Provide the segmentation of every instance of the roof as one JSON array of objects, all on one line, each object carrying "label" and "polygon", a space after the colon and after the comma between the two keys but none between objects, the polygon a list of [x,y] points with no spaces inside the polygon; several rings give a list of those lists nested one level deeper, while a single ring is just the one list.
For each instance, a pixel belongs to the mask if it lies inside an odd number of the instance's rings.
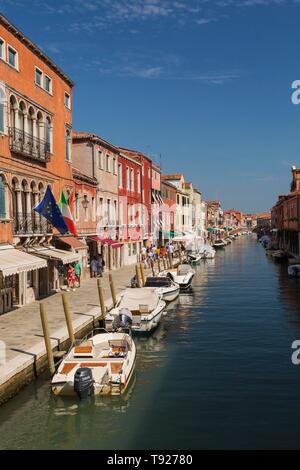
[{"label": "roof", "polygon": [[23,272],[26,272],[42,268],[47,267],[47,262],[29,254],[19,250],[15,248],[10,245],[5,245],[0,247],[0,270],[4,277]]},{"label": "roof", "polygon": [[162,180],[179,180],[184,176],[181,174],[166,174],[161,176]]},{"label": "roof", "polygon": [[104,145],[109,147],[116,152],[119,153],[119,148],[117,147],[113,144],[98,135],[94,133],[82,131],[73,131],[72,134],[72,139],[74,144],[74,140],[92,141],[96,143]]},{"label": "roof", "polygon": [[93,186],[97,186],[98,182],[99,181],[95,178],[88,175],[87,175],[78,169],[74,167],[72,167],[72,170],[73,178],[79,179],[79,180],[84,182]]},{"label": "roof", "polygon": [[67,236],[65,237],[57,237],[59,241],[69,246],[74,249],[87,249],[87,245],[82,241],[78,240],[76,237],[71,236]]},{"label": "roof", "polygon": [[148,161],[152,163],[152,160],[147,156],[143,153],[139,151],[132,149],[128,149],[123,147],[119,147],[119,151],[120,151],[125,154],[130,156],[133,158],[144,158],[148,160]]},{"label": "roof", "polygon": [[173,189],[177,189],[175,185],[170,182],[166,180],[167,181],[161,181],[161,184],[164,185],[165,185]]},{"label": "roof", "polygon": [[259,213],[261,214],[257,214],[257,218],[260,219],[265,219],[263,218],[267,219],[271,218],[271,213]]},{"label": "roof", "polygon": [[186,182],[182,185],[187,189],[190,189],[192,187],[192,183],[190,182]]},{"label": "roof", "polygon": [[54,61],[53,61],[34,43],[23,33],[16,27],[4,16],[0,13],[0,23],[19,40],[23,43],[34,53],[42,60],[58,75],[71,87],[74,87],[74,82],[70,79],[68,75],[65,74],[61,68],[56,65]]}]

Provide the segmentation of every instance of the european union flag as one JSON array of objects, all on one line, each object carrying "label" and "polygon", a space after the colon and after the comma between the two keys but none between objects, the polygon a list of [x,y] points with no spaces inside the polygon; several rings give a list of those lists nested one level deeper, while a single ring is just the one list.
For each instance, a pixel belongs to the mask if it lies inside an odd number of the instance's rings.
[{"label": "european union flag", "polygon": [[43,199],[33,210],[37,212],[47,219],[62,235],[68,232],[68,228],[61,211],[58,206],[51,190],[50,186],[48,185]]}]

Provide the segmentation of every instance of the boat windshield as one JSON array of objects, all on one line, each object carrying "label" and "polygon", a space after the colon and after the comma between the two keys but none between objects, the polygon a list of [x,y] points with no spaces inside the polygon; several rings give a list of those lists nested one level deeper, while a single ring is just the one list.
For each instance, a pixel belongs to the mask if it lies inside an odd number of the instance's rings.
[{"label": "boat windshield", "polygon": [[145,287],[167,287],[171,286],[171,281],[169,278],[165,277],[148,277],[146,280]]}]

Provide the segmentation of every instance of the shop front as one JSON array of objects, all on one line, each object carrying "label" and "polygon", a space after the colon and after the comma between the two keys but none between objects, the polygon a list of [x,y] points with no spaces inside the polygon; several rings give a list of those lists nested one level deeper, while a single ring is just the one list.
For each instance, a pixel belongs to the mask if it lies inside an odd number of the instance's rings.
[{"label": "shop front", "polygon": [[51,294],[67,287],[67,272],[69,264],[71,264],[80,261],[80,254],[58,249],[51,246],[43,247],[38,246],[29,248],[28,252],[36,257],[41,258],[45,260],[47,269],[42,274],[40,282],[42,286],[47,286],[46,292],[43,290],[43,297],[47,296]]},{"label": "shop front", "polygon": [[39,287],[43,271],[47,268],[47,262],[43,259],[38,258],[13,247],[12,245],[2,245],[0,248],[0,314],[6,313],[14,308],[22,306],[40,298],[40,291]]}]

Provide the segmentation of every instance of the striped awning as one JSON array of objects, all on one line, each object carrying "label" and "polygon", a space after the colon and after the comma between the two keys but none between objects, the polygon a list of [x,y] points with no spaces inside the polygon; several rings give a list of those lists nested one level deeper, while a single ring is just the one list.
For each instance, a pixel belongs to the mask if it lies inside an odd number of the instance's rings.
[{"label": "striped awning", "polygon": [[0,271],[4,277],[34,270],[47,267],[47,262],[43,259],[36,257],[12,247],[11,245],[7,247],[0,247]]},{"label": "striped awning", "polygon": [[67,264],[75,262],[79,260],[80,258],[80,254],[69,251],[60,250],[50,246],[48,247],[33,247],[28,250],[31,254],[41,258],[48,259],[61,262],[63,264]]}]

